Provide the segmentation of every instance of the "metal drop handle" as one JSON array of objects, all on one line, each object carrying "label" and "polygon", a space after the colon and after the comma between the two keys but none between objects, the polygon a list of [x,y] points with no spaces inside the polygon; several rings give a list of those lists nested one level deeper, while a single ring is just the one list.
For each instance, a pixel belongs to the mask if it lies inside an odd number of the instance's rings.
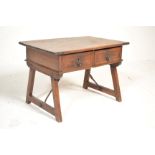
[{"label": "metal drop handle", "polygon": [[82,65],[80,58],[77,58],[76,62],[76,66],[79,67]]},{"label": "metal drop handle", "polygon": [[110,61],[110,56],[107,56],[105,57],[106,61]]}]

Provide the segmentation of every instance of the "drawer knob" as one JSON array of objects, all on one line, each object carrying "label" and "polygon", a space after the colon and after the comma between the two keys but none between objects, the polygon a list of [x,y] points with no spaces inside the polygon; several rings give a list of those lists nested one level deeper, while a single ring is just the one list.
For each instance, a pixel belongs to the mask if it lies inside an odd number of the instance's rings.
[{"label": "drawer knob", "polygon": [[106,57],[106,61],[110,61],[110,56],[106,56],[105,59]]},{"label": "drawer knob", "polygon": [[80,58],[79,57],[76,61],[76,66],[79,67],[82,65]]}]

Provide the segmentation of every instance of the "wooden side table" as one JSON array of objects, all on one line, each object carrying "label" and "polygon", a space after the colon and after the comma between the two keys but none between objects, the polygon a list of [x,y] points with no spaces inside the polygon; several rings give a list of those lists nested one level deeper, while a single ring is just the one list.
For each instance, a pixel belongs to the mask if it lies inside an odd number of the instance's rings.
[{"label": "wooden side table", "polygon": [[[117,72],[117,66],[121,63],[122,59],[122,46],[130,43],[125,42],[87,36],[85,37],[61,38],[40,40],[26,41],[18,42],[22,45],[26,46],[26,61],[29,68],[30,68],[26,99],[26,103],[33,103],[37,105],[46,111],[54,115],[56,119],[56,121],[61,122],[62,120],[61,109],[59,97],[59,91],[58,82],[64,73],[85,69],[85,73],[83,85],[83,88],[87,89],[89,87],[108,94],[114,96],[117,101],[121,102],[121,96],[118,77]],[[47,75],[51,77],[52,88],[53,94],[54,103],[54,107],[52,107],[46,103],[46,100],[42,101],[33,95],[33,88],[35,75],[35,71],[38,71]],[[90,72],[92,67],[95,67],[103,65],[108,65],[106,64],[110,65],[112,78],[113,82],[114,90],[105,87],[98,84],[92,76]],[[95,83],[89,81],[90,77]]]}]

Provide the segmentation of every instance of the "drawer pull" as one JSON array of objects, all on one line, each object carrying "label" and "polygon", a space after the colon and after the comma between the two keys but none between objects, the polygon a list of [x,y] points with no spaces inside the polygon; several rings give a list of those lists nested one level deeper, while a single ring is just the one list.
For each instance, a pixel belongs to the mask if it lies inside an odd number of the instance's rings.
[{"label": "drawer pull", "polygon": [[105,57],[106,61],[110,61],[110,56],[107,56]]},{"label": "drawer pull", "polygon": [[76,61],[76,66],[79,67],[82,65],[80,58],[79,57]]}]

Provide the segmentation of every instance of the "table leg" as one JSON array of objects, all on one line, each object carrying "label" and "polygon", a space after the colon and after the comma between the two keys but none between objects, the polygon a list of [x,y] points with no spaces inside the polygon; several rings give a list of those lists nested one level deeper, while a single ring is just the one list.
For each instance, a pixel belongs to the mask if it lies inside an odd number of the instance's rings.
[{"label": "table leg", "polygon": [[83,88],[87,89],[88,88],[89,80],[89,76],[91,69],[86,69],[85,72],[83,84]]},{"label": "table leg", "polygon": [[53,95],[54,107],[54,111],[55,117],[57,122],[62,122],[61,108],[60,105],[59,93],[58,82],[60,80],[52,78],[51,79],[52,83]]},{"label": "table leg", "polygon": [[27,89],[26,102],[26,103],[30,104],[32,102],[28,99],[31,97],[32,97],[33,88],[34,84],[35,72],[35,70],[31,68],[29,70],[29,77]]},{"label": "table leg", "polygon": [[117,101],[121,102],[122,101],[121,96],[120,88],[119,83],[117,71],[117,65],[110,65],[112,78],[113,82],[115,96]]}]

